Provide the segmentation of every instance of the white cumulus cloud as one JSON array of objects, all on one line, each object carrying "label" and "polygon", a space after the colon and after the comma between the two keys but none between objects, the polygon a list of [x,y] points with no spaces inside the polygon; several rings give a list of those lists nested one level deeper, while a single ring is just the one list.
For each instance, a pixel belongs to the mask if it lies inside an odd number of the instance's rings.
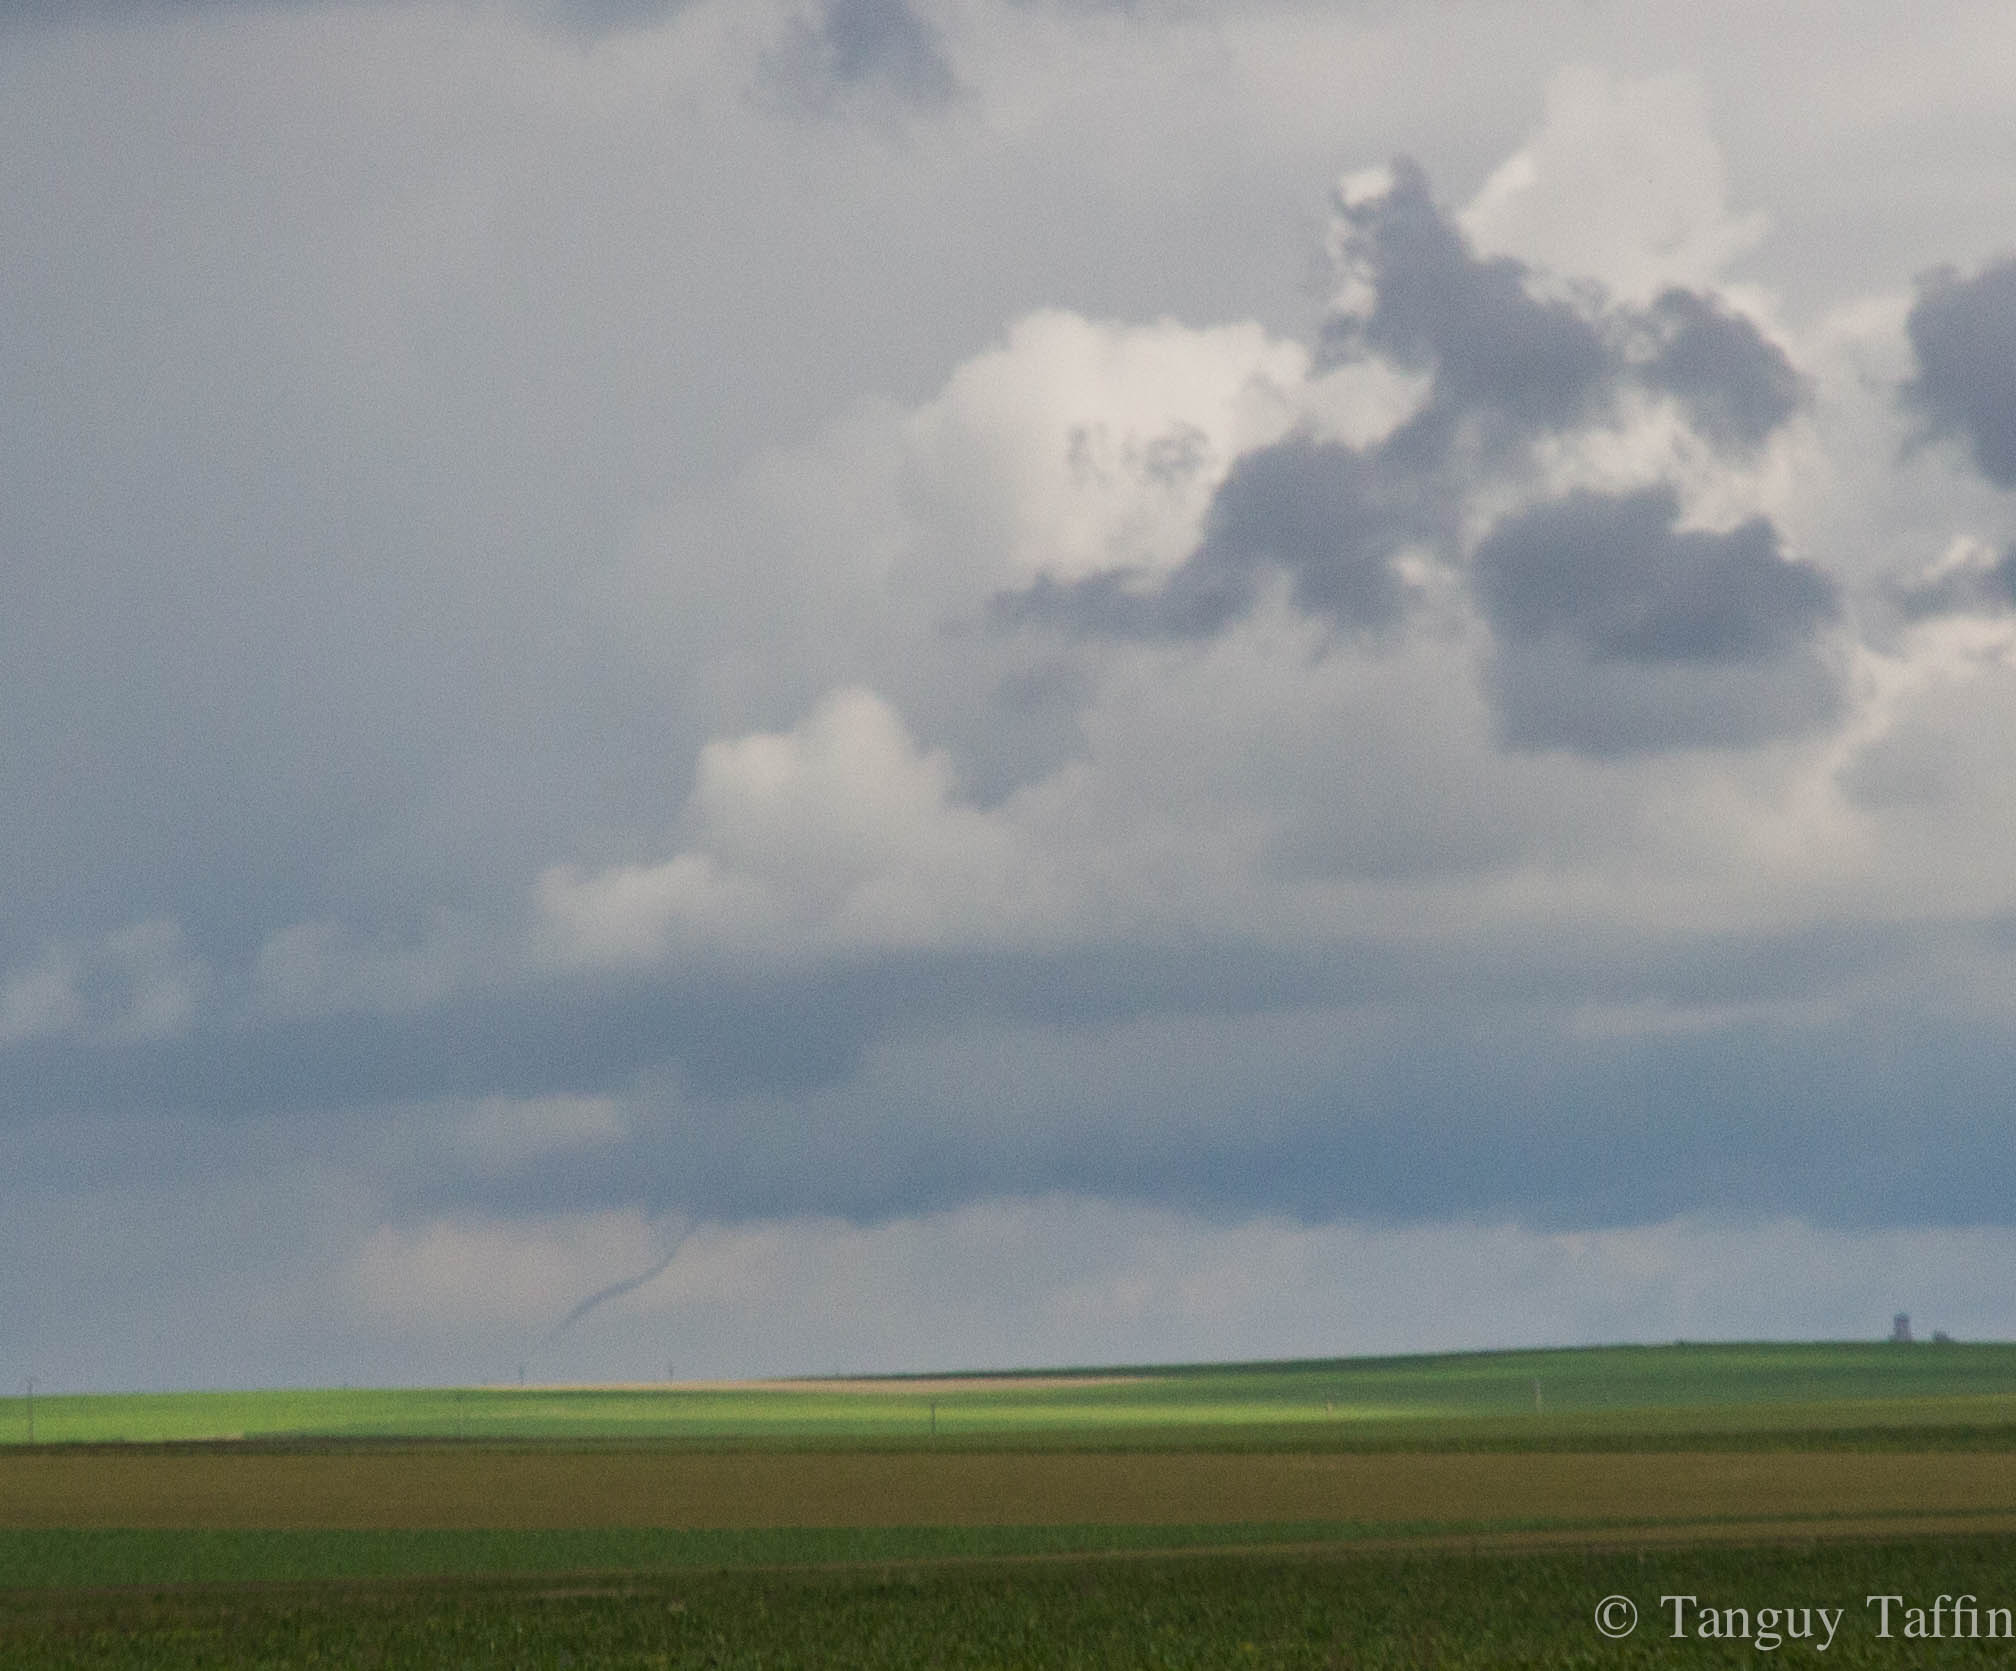
[{"label": "white cumulus cloud", "polygon": [[1485,252],[1508,254],[1558,275],[1594,279],[1619,298],[1643,303],[1670,285],[1700,288],[1718,283],[1730,263],[1762,240],[1768,224],[1761,210],[1738,214],[1729,207],[1727,171],[1700,82],[1685,72],[1636,80],[1590,66],[1569,66],[1549,78],[1542,122],[1529,141],[1498,166],[1459,217],[1465,232]]}]

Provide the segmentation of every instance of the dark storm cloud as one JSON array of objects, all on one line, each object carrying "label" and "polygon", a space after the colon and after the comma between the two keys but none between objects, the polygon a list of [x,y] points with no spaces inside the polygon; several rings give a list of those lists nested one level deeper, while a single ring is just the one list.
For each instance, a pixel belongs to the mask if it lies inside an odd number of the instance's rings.
[{"label": "dark storm cloud", "polygon": [[[85,1112],[196,1111],[224,1120],[456,1097],[598,1094],[620,1090],[644,1072],[668,1072],[703,1101],[792,1094],[845,1084],[872,1043],[912,1029],[937,1030],[979,1018],[1063,1029],[1104,1026],[1156,1015],[1245,1015],[1330,1003],[1499,998],[1508,971],[1474,962],[1456,976],[1433,955],[1372,939],[1310,952],[1223,940],[1189,946],[1120,944],[1057,955],[960,952],[884,956],[772,980],[683,979],[675,974],[546,981],[453,996],[421,1011],[214,1023],[179,1037],[115,1045],[42,1037],[0,1049],[0,1121]],[[1712,969],[1678,953],[1610,972],[1614,995],[1648,992],[1690,1000],[1771,995],[1779,989],[1773,950],[1724,948]],[[1582,954],[1553,966],[1537,951],[1516,975],[1523,997],[1574,996],[1592,976]],[[1804,964],[1848,965],[1866,953],[1860,944],[1801,951]]]},{"label": "dark storm cloud", "polygon": [[1804,383],[1786,355],[1748,320],[1719,308],[1711,298],[1674,288],[1659,296],[1648,316],[1661,338],[1657,353],[1639,372],[1644,383],[1681,401],[1696,429],[1729,451],[1753,450],[1798,410],[1803,397]]},{"label": "dark storm cloud", "polygon": [[1980,471],[1999,487],[2016,488],[2016,256],[1991,265],[1972,278],[1962,279],[1952,267],[1939,269],[1921,280],[1919,296],[1906,323],[1919,368],[1918,376],[1904,388],[1907,400],[1922,414],[1930,436],[1964,439]]},{"label": "dark storm cloud", "polygon": [[794,18],[766,62],[767,86],[788,105],[816,111],[829,110],[838,98],[855,91],[884,93],[915,107],[944,105],[956,96],[960,86],[935,27],[917,13],[907,0],[824,0],[814,16]]},{"label": "dark storm cloud", "polygon": [[[1887,968],[1933,965],[2007,943],[2008,923],[1820,926],[1782,934],[1719,934],[1649,944],[1530,941],[1462,961],[1373,939],[1294,954],[1264,944],[1112,947],[1061,956],[924,955],[727,993],[642,985],[463,1002],[422,1018],[344,1018],[115,1049],[41,1044],[0,1053],[0,1106],[13,1122],[136,1113],[139,1152],[163,1111],[218,1125],[296,1118],[311,1149],[371,1102],[409,1122],[427,1098],[621,1092],[638,1108],[631,1135],[498,1168],[435,1164],[397,1182],[400,1208],[419,1213],[462,1202],[527,1213],[626,1204],[736,1218],[829,1212],[858,1220],[1057,1190],[1169,1203],[1206,1214],[1287,1211],[1319,1219],[1514,1215],[1530,1223],[1628,1223],[1701,1209],[1802,1213],[1822,1222],[2006,1222],[2016,1134],[1996,1116],[2008,1030],[1980,1019],[1943,1027],[1896,1016],[1607,1034],[1565,1026],[1578,1004],[1708,1006],[1815,1001]],[[1012,1062],[1097,1035],[1118,1041],[1138,1017],[1271,1015],[1371,1004],[1389,1019],[1343,1044],[1179,1088],[1123,1046],[1065,1107],[1050,1108],[1023,1086],[970,1085],[948,1102],[940,1067],[858,1082],[868,1045],[996,1024]],[[662,1070],[689,1093],[653,1112],[652,1075]],[[1141,1050],[1213,1050],[1154,1032]],[[147,1167],[181,1164],[157,1149]]]},{"label": "dark storm cloud", "polygon": [[708,988],[606,982],[471,995],[399,1015],[340,1015],[246,1025],[126,1048],[34,1040],[0,1054],[0,1112],[10,1115],[95,1109],[192,1109],[227,1118],[457,1096],[536,1096],[607,1091],[647,1068],[673,1068],[703,1096],[787,1091],[830,1082],[851,1072],[881,1010],[878,977],[864,973],[861,994],[850,1003],[837,990]]},{"label": "dark storm cloud", "polygon": [[[1750,453],[1799,408],[1804,385],[1786,355],[1752,324],[1698,293],[1670,288],[1645,312],[1606,308],[1594,291],[1576,302],[1533,295],[1526,266],[1508,257],[1479,258],[1435,204],[1420,166],[1403,158],[1392,166],[1390,188],[1373,197],[1340,199],[1341,267],[1369,291],[1370,306],[1332,315],[1318,345],[1319,365],[1372,356],[1430,377],[1422,409],[1378,443],[1364,450],[1298,433],[1239,458],[1215,494],[1198,549],[1159,585],[1123,568],[1064,583],[1051,576],[993,601],[995,621],[1111,637],[1199,637],[1218,633],[1248,611],[1268,574],[1287,575],[1298,607],[1346,629],[1386,629],[1404,617],[1408,594],[1391,563],[1408,546],[1421,546],[1453,561],[1463,496],[1490,475],[1516,469],[1530,442],[1606,418],[1623,388],[1638,386],[1675,400],[1708,443],[1727,453]],[[1767,630],[1772,600],[1747,593],[1720,604],[1708,596],[1667,596],[1642,631],[1735,644],[1747,633]],[[1780,582],[1799,595],[1822,583],[1816,572],[1779,563],[1768,530],[1749,530],[1718,560],[1683,542],[1681,571],[1709,590],[1732,576],[1767,590]]]},{"label": "dark storm cloud", "polygon": [[1505,741],[1520,748],[1564,747],[1604,757],[1690,746],[1746,746],[1823,724],[1839,707],[1838,680],[1815,652],[1815,635],[1839,613],[1838,588],[1819,568],[1783,557],[1771,523],[1757,517],[1725,533],[1676,529],[1678,497],[1663,486],[1617,497],[1580,492],[1504,519],[1476,548],[1471,580],[1497,640],[1488,682]]}]

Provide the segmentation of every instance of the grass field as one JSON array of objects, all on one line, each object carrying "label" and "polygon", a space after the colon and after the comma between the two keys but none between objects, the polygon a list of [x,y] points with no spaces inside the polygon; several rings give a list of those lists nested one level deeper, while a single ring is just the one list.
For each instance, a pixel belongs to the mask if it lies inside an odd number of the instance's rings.
[{"label": "grass field", "polygon": [[[2016,1431],[2016,1345],[1952,1343],[1903,1347],[1886,1344],[1674,1345],[1237,1365],[699,1387],[356,1389],[36,1397],[32,1417],[39,1443],[416,1437],[783,1445],[976,1441],[990,1448],[1023,1440],[1046,1449],[1077,1444],[1360,1446],[1387,1443],[1602,1443],[1608,1434],[1634,1447],[1667,1435],[1811,1431],[1816,1434],[1940,1428]],[[28,1442],[28,1400],[0,1399],[0,1444]]]},{"label": "grass field", "polygon": [[[2006,1665],[2012,1645],[2004,1638],[1906,1639],[1904,1607],[1972,1594],[1982,1629],[2010,1599],[2016,1544],[2004,1538],[1654,1551],[1401,1552],[882,1565],[836,1569],[732,1568],[673,1574],[66,1592],[0,1592],[0,1667],[53,1671],[99,1667],[338,1666],[403,1671],[589,1666],[617,1671],[818,1667],[832,1671],[1028,1667],[1097,1671],[1245,1667],[1370,1671],[1377,1668],[1721,1666],[1751,1664],[1780,1652],[1806,1661],[1826,1631],[1825,1666]],[[1634,1602],[1640,1625],[1624,1640],[1605,1639],[1592,1624],[1596,1603],[1617,1595]],[[1699,1598],[1676,1639],[1660,1596]],[[1740,1608],[1745,1635],[1703,1638],[1699,1608],[1734,1626]],[[1886,1639],[1869,1594],[1895,1594]]]},{"label": "grass field", "polygon": [[[747,1387],[470,1389],[43,1398],[0,1454],[0,1666],[367,1665],[1264,1665],[1709,1664],[1757,1657],[1751,1641],[1671,1632],[1659,1596],[1677,1589],[1726,1608],[1822,1606],[1842,1610],[1829,1663],[1918,1663],[1925,1641],[1877,1634],[1863,1597],[1894,1593],[1898,1609],[1971,1590],[1985,1605],[2016,1606],[2016,1347],[1948,1345],[1692,1346]],[[1642,1627],[1621,1643],[1597,1634],[1591,1609],[1611,1592],[1636,1599]],[[2016,1646],[2003,1639],[1941,1639],[1940,1663],[2006,1662]]]}]

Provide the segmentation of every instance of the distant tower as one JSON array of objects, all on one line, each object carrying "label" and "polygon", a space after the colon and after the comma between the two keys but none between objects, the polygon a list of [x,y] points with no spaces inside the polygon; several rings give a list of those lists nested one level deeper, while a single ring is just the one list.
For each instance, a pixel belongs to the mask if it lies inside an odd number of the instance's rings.
[{"label": "distant tower", "polygon": [[1892,1333],[1890,1337],[1892,1342],[1906,1344],[1911,1343],[1913,1339],[1908,1313],[1901,1312],[1894,1315]]}]

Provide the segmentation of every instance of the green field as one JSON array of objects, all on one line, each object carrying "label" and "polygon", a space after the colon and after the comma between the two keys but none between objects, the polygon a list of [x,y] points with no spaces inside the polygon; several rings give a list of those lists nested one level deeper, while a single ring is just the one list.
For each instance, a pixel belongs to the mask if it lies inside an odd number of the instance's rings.
[{"label": "green field", "polygon": [[[1004,1443],[1348,1446],[1477,1443],[1626,1443],[1721,1434],[1846,1434],[1875,1439],[1887,1431],[1940,1429],[2016,1434],[2016,1344],[1883,1344],[1673,1345],[1243,1365],[1063,1371],[1019,1376],[890,1378],[829,1392],[818,1381],[734,1387],[347,1389],[35,1397],[34,1439],[45,1444],[234,1440],[411,1438],[725,1444]],[[28,1400],[0,1400],[0,1445],[29,1442]]]},{"label": "green field", "polygon": [[[1814,1647],[1670,1634],[1659,1596],[1692,1593],[1750,1624],[1757,1609],[1799,1604],[1840,1610],[1828,1664],[2007,1663],[2016,1647],[2000,1635],[1938,1642],[1879,1635],[1863,1597],[1894,1593],[1899,1609],[1969,1592],[1985,1607],[2016,1607],[2016,1346],[1699,1345],[719,1387],[350,1390],[35,1398],[32,1447],[25,1400],[0,1401],[0,1666],[1403,1666],[1719,1664]],[[1641,1628],[1621,1642],[1597,1634],[1591,1610],[1611,1593],[1635,1600]]]},{"label": "green field", "polygon": [[[2012,1656],[2007,1639],[1904,1640],[1901,1604],[1886,1641],[1864,1596],[1974,1595],[1983,1608],[2008,1604],[2016,1543],[2006,1538],[1894,1544],[1825,1543],[1806,1547],[1520,1554],[1375,1552],[1344,1559],[1306,1554],[1011,1563],[893,1564],[837,1569],[728,1568],[667,1575],[575,1575],[511,1581],[401,1582],[0,1594],[0,1667],[23,1669],[369,1666],[388,1671],[536,1668],[882,1671],[916,1667],[1114,1671],[1265,1667],[1304,1671],[1745,1665],[1782,1653],[1808,1663],[1819,1632],[1766,1649],[1733,1639],[1672,1638],[1659,1597],[1691,1594],[1723,1614],[1740,1607],[1753,1639],[1767,1608],[1823,1606],[1835,1615],[1825,1666],[2006,1665]],[[1594,1605],[1610,1595],[1632,1599],[1641,1623],[1627,1640],[1605,1640],[1592,1626]]]}]

